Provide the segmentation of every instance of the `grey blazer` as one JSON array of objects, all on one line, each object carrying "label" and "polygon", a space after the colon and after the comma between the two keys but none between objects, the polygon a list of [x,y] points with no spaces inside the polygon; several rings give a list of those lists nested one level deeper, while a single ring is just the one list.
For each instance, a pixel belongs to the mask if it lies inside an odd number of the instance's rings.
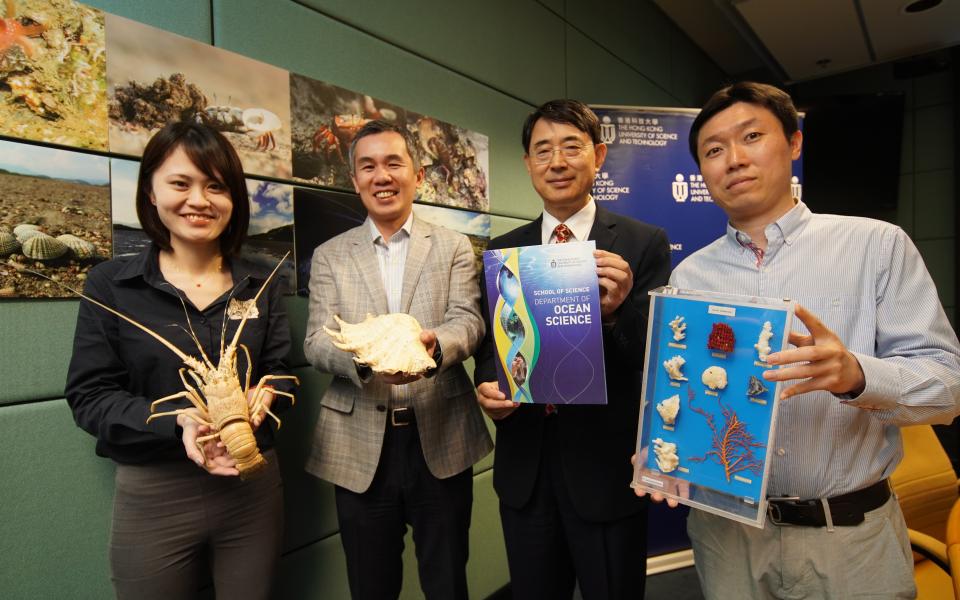
[{"label": "grey blazer", "polygon": [[[374,379],[369,382],[361,381],[351,354],[335,348],[322,326],[337,330],[333,314],[351,323],[363,320],[367,314],[388,313],[386,294],[367,222],[326,242],[315,250],[311,265],[309,315],[304,348],[306,357],[315,368],[335,375],[323,398],[306,470],[313,475],[360,494],[369,488],[379,461],[388,414],[389,386]],[[401,304],[404,311],[415,317],[425,329],[434,329],[443,353],[442,367],[433,377],[421,379],[408,385],[426,463],[433,475],[444,479],[466,470],[494,448],[476,400],[474,388],[461,363],[473,353],[485,333],[480,311],[476,268],[470,242],[465,236],[414,217],[404,273]]]}]

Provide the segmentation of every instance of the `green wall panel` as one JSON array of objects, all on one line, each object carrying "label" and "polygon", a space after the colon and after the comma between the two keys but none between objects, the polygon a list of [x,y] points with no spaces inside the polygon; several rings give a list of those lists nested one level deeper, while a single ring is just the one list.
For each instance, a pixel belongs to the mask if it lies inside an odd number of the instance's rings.
[{"label": "green wall panel", "polygon": [[41,300],[25,301],[17,300],[0,302],[0,344],[3,348],[0,366],[0,404],[30,400],[62,398],[68,365],[71,354],[78,304],[76,300]]},{"label": "green wall panel", "polygon": [[937,287],[941,302],[946,307],[952,307],[956,305],[955,290],[956,256],[955,239],[916,240],[916,244]]},{"label": "green wall panel", "polygon": [[374,0],[300,0],[300,4],[316,9],[320,13],[334,17],[384,40],[532,104],[537,104],[550,97],[562,97],[564,90],[563,21],[548,9],[534,2],[505,0],[490,0],[486,2],[450,2],[442,0],[422,0],[415,8],[409,3]]},{"label": "green wall panel", "polygon": [[527,219],[520,219],[495,215],[491,215],[491,237],[496,237],[504,234],[516,228],[526,224],[535,219],[542,213],[542,202],[530,216],[529,214]]},{"label": "green wall panel", "polygon": [[73,598],[80,600],[111,597],[112,593],[109,578],[107,544],[113,485],[113,467],[110,461],[95,456],[93,438],[76,428],[65,401],[57,400],[0,408],[0,436],[5,442],[7,450],[3,463],[3,484],[0,488],[0,555],[4,563],[0,571],[0,596],[8,599]]},{"label": "green wall panel", "polygon": [[914,235],[916,239],[941,238],[949,238],[954,236],[956,224],[955,214],[956,208],[955,177],[953,169],[917,172],[915,176],[915,196],[923,201],[923,210],[917,212],[915,218]]},{"label": "green wall panel", "polygon": [[131,19],[206,43],[212,43],[211,30],[211,14],[209,2],[193,0],[164,0],[160,6],[157,2],[146,0],[84,0],[83,3],[100,9],[112,14]]},{"label": "green wall panel", "polygon": [[915,167],[914,152],[914,126],[915,120],[913,110],[909,110],[904,113],[901,147],[901,155],[900,170],[901,174],[913,172]]},{"label": "green wall panel", "polygon": [[320,398],[332,379],[330,375],[321,373],[309,366],[293,370],[300,380],[296,405],[281,417],[283,424],[277,435],[277,447],[284,484],[285,517],[288,525],[285,532],[284,549],[293,549],[329,536],[337,531],[333,486],[307,473],[304,468],[311,447],[315,425],[320,411]]},{"label": "green wall panel", "polygon": [[900,175],[897,205],[896,223],[909,235],[913,238],[914,232],[914,214],[915,210],[914,189],[914,175],[910,173]]},{"label": "green wall panel", "polygon": [[669,92],[671,80],[671,39],[676,27],[654,4],[629,0],[596,0],[592,2],[570,2],[567,7],[567,21],[582,33],[637,71],[662,90]]},{"label": "green wall panel", "polygon": [[254,0],[237,0],[229,2],[215,2],[214,18],[217,44],[227,49],[307,76],[371,95],[485,134],[490,137],[490,188],[492,212],[523,216],[523,207],[535,201],[525,191],[525,170],[517,157],[522,121],[529,112],[530,106],[491,89],[305,7],[290,3],[276,4],[276,10],[264,11],[261,3]]},{"label": "green wall panel", "polygon": [[470,557],[467,570],[468,584],[471,598],[485,598],[506,584],[509,580],[506,561],[506,555],[499,513],[499,502],[493,487],[492,469],[474,478],[474,501],[472,515],[470,543]]},{"label": "green wall panel", "polygon": [[578,99],[589,104],[613,104],[639,106],[674,106],[678,103],[670,94],[653,83],[648,78],[572,27],[567,27],[568,88],[569,97]]},{"label": "green wall panel", "polygon": [[566,13],[565,6],[565,0],[536,0],[537,3],[543,6],[558,16],[564,17]]},{"label": "green wall panel", "polygon": [[954,101],[954,76],[952,72],[948,70],[943,72],[929,75],[924,77],[920,77],[915,80],[915,92],[914,107],[919,108],[939,104],[950,103]]},{"label": "green wall panel", "polygon": [[699,48],[690,43],[689,39],[677,31],[672,35],[671,52],[671,91],[678,101],[675,106],[699,108],[713,92],[720,88],[726,82],[723,74],[708,58]]},{"label": "green wall panel", "polygon": [[306,333],[306,324],[307,320],[309,299],[297,296],[288,296],[285,298],[287,311],[288,321],[290,325],[291,335],[291,349],[287,359],[287,364],[292,367],[295,367],[307,365],[307,360],[304,354],[303,345]]},{"label": "green wall panel", "polygon": [[334,535],[284,555],[281,562],[274,594],[278,600],[325,600],[346,599],[350,597],[345,558],[342,548],[339,535]]},{"label": "green wall panel", "polygon": [[954,163],[954,110],[952,104],[943,104],[935,106],[917,109],[915,113],[915,166],[916,172],[952,168]]}]

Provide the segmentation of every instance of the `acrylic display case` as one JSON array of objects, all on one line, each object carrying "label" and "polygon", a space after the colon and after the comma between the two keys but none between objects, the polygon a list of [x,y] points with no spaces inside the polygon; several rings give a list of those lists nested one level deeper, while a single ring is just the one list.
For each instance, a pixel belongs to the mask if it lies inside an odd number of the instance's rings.
[{"label": "acrylic display case", "polygon": [[762,528],[766,513],[766,491],[776,419],[780,385],[763,379],[763,372],[771,368],[765,361],[768,354],[785,349],[795,308],[790,300],[719,294],[664,287],[650,292],[651,299],[635,471],[632,485],[650,492],[658,492],[681,503]]}]

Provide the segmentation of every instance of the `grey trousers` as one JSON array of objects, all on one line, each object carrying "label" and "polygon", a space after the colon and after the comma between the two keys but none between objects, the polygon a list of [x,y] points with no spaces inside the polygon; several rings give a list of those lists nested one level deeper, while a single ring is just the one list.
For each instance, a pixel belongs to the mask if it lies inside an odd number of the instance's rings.
[{"label": "grey trousers", "polygon": [[259,475],[247,481],[234,477],[212,476],[189,461],[134,466],[118,465],[115,478],[116,487],[110,542],[111,575],[117,598],[142,600],[195,598],[201,586],[212,581],[218,598],[243,599],[269,599],[280,552],[283,532],[282,484],[275,452],[269,451],[264,454],[269,464]]},{"label": "grey trousers", "polygon": [[762,530],[698,510],[691,510],[686,526],[693,545],[696,567],[705,598],[709,600],[750,599],[887,599],[916,598],[913,574],[913,561],[905,523],[897,499],[892,495],[885,505],[865,515],[865,521],[858,526],[838,527],[831,533],[824,528],[777,526],[768,521]]}]

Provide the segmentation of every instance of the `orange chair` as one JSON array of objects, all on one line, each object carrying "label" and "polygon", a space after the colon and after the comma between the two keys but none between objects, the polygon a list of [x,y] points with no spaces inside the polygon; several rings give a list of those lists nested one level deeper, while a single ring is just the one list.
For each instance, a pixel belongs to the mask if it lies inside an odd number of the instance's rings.
[{"label": "orange chair", "polygon": [[958,481],[950,461],[931,427],[926,425],[903,428],[904,459],[890,478],[909,529],[910,540],[915,553],[915,574],[919,600],[960,600],[960,503],[958,499]]}]

